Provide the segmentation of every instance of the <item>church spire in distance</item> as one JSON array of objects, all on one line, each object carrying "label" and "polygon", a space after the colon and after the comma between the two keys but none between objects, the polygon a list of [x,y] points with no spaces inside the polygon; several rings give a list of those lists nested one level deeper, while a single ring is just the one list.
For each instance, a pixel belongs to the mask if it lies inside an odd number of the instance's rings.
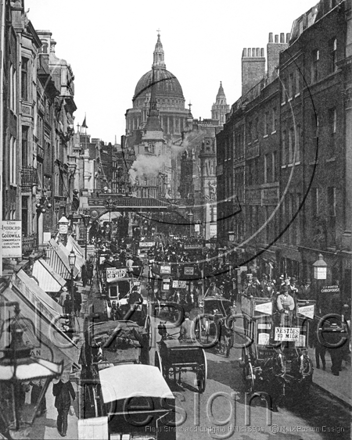
[{"label": "church spire in distance", "polygon": [[216,101],[213,105],[211,111],[212,115],[212,119],[214,119],[218,120],[220,125],[224,124],[226,120],[226,113],[228,113],[230,108],[226,101],[226,96],[223,88],[222,81],[220,81],[220,84],[218,92],[216,97]]},{"label": "church spire in distance", "polygon": [[160,38],[160,29],[157,30],[158,34],[157,33],[158,37],[157,41],[153,55],[153,63],[152,68],[159,68],[166,69],[166,66],[164,60],[164,52],[162,44]]}]

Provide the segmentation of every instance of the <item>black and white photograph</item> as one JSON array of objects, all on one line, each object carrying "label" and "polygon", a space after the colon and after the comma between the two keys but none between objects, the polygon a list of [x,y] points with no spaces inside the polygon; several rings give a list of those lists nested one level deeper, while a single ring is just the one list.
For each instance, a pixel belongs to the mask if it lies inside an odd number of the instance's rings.
[{"label": "black and white photograph", "polygon": [[0,0],[0,440],[77,440],[351,440],[352,395],[351,356],[352,236],[352,0],[181,0],[175,1],[69,0]]}]

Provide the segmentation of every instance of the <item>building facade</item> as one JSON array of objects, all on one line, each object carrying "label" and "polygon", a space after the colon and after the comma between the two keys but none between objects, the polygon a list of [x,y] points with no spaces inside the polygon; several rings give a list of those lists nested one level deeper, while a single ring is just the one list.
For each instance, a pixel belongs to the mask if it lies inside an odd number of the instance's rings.
[{"label": "building facade", "polygon": [[74,75],[69,64],[55,55],[55,42],[50,31],[36,31],[25,11],[24,1],[13,2],[5,1],[3,10],[5,14],[2,18],[4,26],[2,58],[3,57],[2,83],[4,107],[0,122],[2,135],[2,188],[1,195],[2,219],[21,221],[22,233],[22,254],[30,253],[57,231],[58,221],[62,215],[70,215],[74,184],[74,175],[77,165],[72,153],[73,115],[76,108],[74,100]]},{"label": "building facade", "polygon": [[320,253],[327,264],[327,285],[341,284],[341,298],[346,301],[351,291],[351,128],[350,100],[351,80],[351,1],[338,2],[323,0],[294,21],[291,34],[276,36],[269,34],[266,69],[263,49],[244,49],[242,59],[242,96],[231,108],[222,131],[217,135],[218,235],[221,243],[229,243],[229,233],[233,234],[240,264],[255,262],[255,266],[276,276],[283,274],[313,281],[313,265]]}]

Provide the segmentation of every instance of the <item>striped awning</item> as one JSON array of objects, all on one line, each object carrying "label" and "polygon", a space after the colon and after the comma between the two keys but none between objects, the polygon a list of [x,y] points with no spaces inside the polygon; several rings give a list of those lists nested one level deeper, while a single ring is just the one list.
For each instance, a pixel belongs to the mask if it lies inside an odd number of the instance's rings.
[{"label": "striped awning", "polygon": [[66,247],[68,250],[68,252],[71,252],[72,249],[78,257],[78,255],[83,258],[84,258],[85,254],[85,252],[77,242],[72,236],[68,236]]},{"label": "striped awning", "polygon": [[44,259],[40,259],[35,261],[32,271],[32,275],[37,279],[40,287],[43,291],[48,292],[59,292],[64,285],[66,284],[66,280],[53,270],[53,269]]},{"label": "striped awning", "polygon": [[[71,278],[71,269],[69,265],[68,255],[61,249],[65,247],[63,245],[59,246],[54,239],[51,239],[48,244],[46,251],[48,264],[52,267],[53,270],[63,278],[67,280]],[[79,272],[80,272],[78,268],[74,266],[73,273],[74,278],[76,278]]]},{"label": "striped awning", "polygon": [[[79,272],[81,271],[81,267],[84,265],[85,261],[84,256],[83,258],[80,254],[76,253],[74,249],[72,250],[75,252],[76,258],[75,266]],[[71,251],[69,251],[67,247],[66,247],[61,243],[59,243],[59,247],[66,256],[68,261],[68,258]]]},{"label": "striped awning", "polygon": [[12,280],[14,286],[15,286],[20,290],[23,295],[33,303],[38,303],[38,306],[41,310],[43,304],[43,314],[51,321],[58,315],[62,314],[62,307],[55,301],[39,286],[35,280],[28,275],[21,269]]}]

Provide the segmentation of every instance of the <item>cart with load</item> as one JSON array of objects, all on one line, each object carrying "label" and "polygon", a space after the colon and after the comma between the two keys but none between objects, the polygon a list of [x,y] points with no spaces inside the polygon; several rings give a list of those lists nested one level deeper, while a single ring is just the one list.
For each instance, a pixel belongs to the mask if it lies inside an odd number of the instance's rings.
[{"label": "cart with load", "polygon": [[170,338],[169,340],[167,336],[158,343],[159,348],[155,353],[155,366],[157,366],[162,373],[164,378],[168,381],[171,376],[175,382],[181,383],[181,374],[188,371],[195,373],[196,379],[197,389],[199,393],[203,393],[205,389],[207,376],[207,361],[205,352],[202,345],[196,341],[190,340],[183,341],[176,339]]},{"label": "cart with load", "polygon": [[196,332],[198,340],[202,343],[204,347],[215,347],[218,353],[228,357],[234,342],[234,333],[236,317],[236,305],[231,300],[227,299],[220,295],[204,297],[199,303],[199,314],[196,320]]}]

